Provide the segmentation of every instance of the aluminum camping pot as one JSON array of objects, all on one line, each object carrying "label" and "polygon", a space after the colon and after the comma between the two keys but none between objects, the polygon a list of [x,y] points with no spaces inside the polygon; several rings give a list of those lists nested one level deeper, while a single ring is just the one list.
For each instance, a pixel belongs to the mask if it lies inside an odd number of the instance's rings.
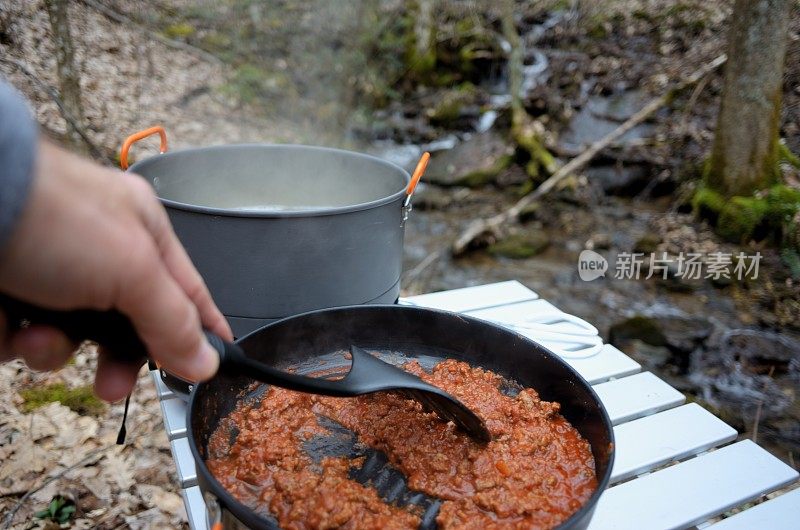
[{"label": "aluminum camping pot", "polygon": [[161,154],[135,163],[129,169],[150,181],[168,213],[175,231],[205,281],[217,305],[228,319],[237,337],[277,319],[315,309],[347,305],[395,302],[399,294],[404,231],[414,185],[406,171],[394,164],[363,154],[334,149],[295,145],[226,145],[167,152],[165,129],[154,127],[127,138],[121,153],[121,164],[125,170],[129,149],[134,142],[153,134],[161,135]]},{"label": "aluminum camping pot", "polygon": [[[490,370],[521,386],[535,389],[544,400],[560,402],[560,412],[590,444],[595,463],[598,488],[583,505],[557,528],[577,530],[587,528],[599,498],[609,483],[614,460],[614,437],[612,424],[599,398],[587,381],[563,360],[539,344],[510,330],[486,321],[455,313],[402,305],[362,305],[320,310],[290,317],[262,328],[236,341],[249,356],[274,367],[302,374],[314,374],[323,369],[331,373],[345,372],[350,366],[345,354],[353,343],[377,354],[387,362],[401,363],[416,359],[424,369],[431,369],[440,361],[451,358]],[[239,431],[224,420],[241,404],[252,405],[269,398],[265,385],[253,386],[253,380],[241,375],[218,374],[210,381],[198,384],[192,393],[187,413],[188,443],[196,464],[197,481],[207,506],[211,528],[228,530],[243,528],[276,530],[278,522],[264,510],[255,511],[241,503],[216,480],[205,463],[212,452],[227,449],[208,446],[213,433],[220,427],[232,445]],[[357,470],[350,477],[377,490],[378,494],[389,502],[416,506],[422,518],[421,530],[435,529],[439,503],[436,499],[408,489],[402,475],[388,463],[386,456],[359,443],[355,436],[343,436],[340,430],[303,445],[314,462],[324,457],[348,455]],[[506,392],[514,393],[515,384],[509,384]]]}]

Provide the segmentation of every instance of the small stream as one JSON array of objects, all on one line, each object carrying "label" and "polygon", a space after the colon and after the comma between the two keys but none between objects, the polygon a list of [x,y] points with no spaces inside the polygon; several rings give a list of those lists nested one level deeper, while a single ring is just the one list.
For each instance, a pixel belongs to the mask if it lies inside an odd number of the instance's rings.
[{"label": "small stream", "polygon": [[[601,188],[595,200],[583,205],[564,204],[552,199],[544,203],[549,212],[526,226],[526,230],[544,233],[550,245],[543,252],[529,259],[496,258],[483,251],[455,260],[447,250],[457,236],[473,219],[494,214],[517,199],[510,191],[488,187],[478,189],[444,188],[421,184],[420,196],[433,196],[435,206],[414,209],[406,227],[404,271],[410,271],[438,251],[442,256],[413,277],[403,279],[403,295],[408,295],[516,279],[561,309],[594,323],[605,337],[668,382],[708,406],[745,434],[759,433],[759,441],[781,458],[791,462],[793,453],[800,453],[800,405],[795,397],[800,386],[800,341],[754,327],[752,320],[741,314],[732,294],[709,282],[689,286],[655,279],[625,280],[614,278],[613,260],[619,252],[631,252],[670,206],[669,197],[657,201],[641,193],[652,179],[649,168],[633,163],[624,167],[600,160],[586,169],[585,174]],[[608,95],[589,94],[590,79],[583,86],[577,110],[559,136],[559,151],[573,157],[647,104],[647,95],[634,89]],[[435,154],[463,147],[468,139],[491,132],[510,102],[504,78],[491,80],[489,103],[476,118],[470,130],[451,131],[426,144],[398,144],[388,140],[375,141],[368,150],[411,170],[424,150]],[[534,46],[544,29],[535,26],[524,39],[528,46],[523,88],[531,92],[550,75],[547,54]],[[605,277],[587,283],[577,275],[577,257],[585,248],[594,248],[612,264]],[[641,144],[654,134],[655,126],[646,122],[628,132],[616,142],[622,145]],[[663,340],[652,340],[629,326],[643,319],[655,326]],[[777,353],[755,356],[753,346]],[[549,19],[541,25],[558,23]]]}]

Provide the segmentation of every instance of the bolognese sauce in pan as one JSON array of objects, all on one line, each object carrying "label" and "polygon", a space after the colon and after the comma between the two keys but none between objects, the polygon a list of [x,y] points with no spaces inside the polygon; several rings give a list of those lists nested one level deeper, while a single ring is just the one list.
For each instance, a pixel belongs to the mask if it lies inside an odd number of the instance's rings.
[{"label": "bolognese sauce in pan", "polygon": [[[364,459],[331,456],[315,461],[304,449],[304,443],[327,431],[325,417],[357,434],[359,442],[386,455],[391,465],[405,476],[408,488],[442,501],[435,522],[441,529],[548,529],[557,526],[580,508],[597,488],[594,461],[589,444],[559,413],[560,404],[541,400],[535,390],[526,387],[511,395],[504,391],[507,382],[498,374],[454,360],[444,360],[427,373],[415,360],[402,367],[457,397],[484,419],[493,439],[487,444],[479,444],[413,400],[389,392],[352,398],[323,397],[270,387],[258,404],[241,404],[215,432],[210,441],[207,465],[215,477],[234,497],[257,512],[272,515],[283,529],[364,528],[413,529],[421,525],[421,508],[385,502],[375,488],[351,478]],[[231,444],[231,429],[238,433]]]}]

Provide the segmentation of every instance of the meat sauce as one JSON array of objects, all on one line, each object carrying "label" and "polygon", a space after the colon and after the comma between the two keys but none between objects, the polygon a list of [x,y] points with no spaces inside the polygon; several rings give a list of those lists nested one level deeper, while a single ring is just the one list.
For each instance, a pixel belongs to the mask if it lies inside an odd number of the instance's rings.
[{"label": "meat sauce", "polygon": [[[436,523],[442,529],[544,529],[556,527],[587,501],[597,486],[593,457],[588,442],[559,414],[560,404],[540,400],[534,389],[521,389],[513,398],[500,391],[505,381],[497,374],[454,360],[445,360],[427,374],[414,360],[402,367],[457,397],[484,419],[493,439],[482,446],[413,401],[397,394],[383,393],[351,398],[333,398],[298,393],[271,386],[259,405],[239,407],[211,437],[208,467],[221,484],[239,500],[260,513],[272,513],[283,529],[414,529],[420,524],[419,508],[392,505],[383,501],[375,489],[348,478],[349,469],[361,467],[358,460],[330,457],[317,464],[302,450],[302,442],[327,431],[318,422],[319,415],[331,418],[356,433],[361,442],[386,454],[391,464],[405,475],[409,488],[443,500]],[[239,431],[234,444],[228,443],[231,425]]]}]

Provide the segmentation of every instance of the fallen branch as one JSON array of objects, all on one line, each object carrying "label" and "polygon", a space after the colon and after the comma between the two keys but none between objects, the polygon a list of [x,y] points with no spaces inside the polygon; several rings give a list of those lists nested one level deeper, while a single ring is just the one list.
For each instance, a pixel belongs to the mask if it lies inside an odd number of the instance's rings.
[{"label": "fallen branch", "polygon": [[95,0],[79,0],[86,6],[96,10],[113,21],[129,26],[135,26],[152,38],[169,47],[187,52],[206,61],[216,64],[222,64],[222,60],[218,57],[202,49],[187,43],[169,38],[144,26],[125,15],[116,11],[105,5]]},{"label": "fallen branch", "polygon": [[529,194],[522,198],[510,208],[490,218],[477,220],[470,224],[464,232],[457,238],[452,247],[452,254],[457,255],[463,254],[479,237],[488,234],[499,237],[501,227],[508,222],[513,222],[517,220],[521,212],[550,191],[562,180],[588,163],[601,151],[627,132],[642,122],[660,108],[670,102],[677,93],[694,84],[724,63],[727,59],[726,55],[722,54],[696,71],[684,80],[669,90],[663,95],[651,101],[613,131],[594,143],[587,149],[560,168],[551,176]]},{"label": "fallen branch", "polygon": [[94,143],[89,137],[86,131],[66,108],[56,89],[41,80],[31,68],[23,62],[12,58],[0,56],[0,62],[8,64],[15,67],[28,77],[52,99],[58,108],[63,118],[73,130],[77,133],[88,148],[91,156],[95,158],[100,158],[112,162],[113,160],[103,155],[103,150]]}]

